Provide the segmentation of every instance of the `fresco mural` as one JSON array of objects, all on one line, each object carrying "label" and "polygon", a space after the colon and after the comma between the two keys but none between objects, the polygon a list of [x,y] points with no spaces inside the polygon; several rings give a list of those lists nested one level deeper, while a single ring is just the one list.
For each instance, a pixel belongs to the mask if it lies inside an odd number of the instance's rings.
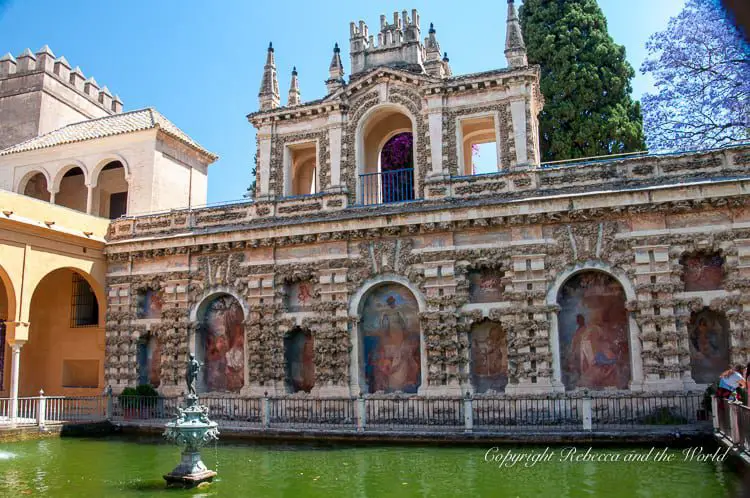
[{"label": "fresco mural", "polygon": [[558,317],[558,324],[562,374],[562,379],[567,389],[583,388],[596,389],[612,388],[627,389],[631,373],[628,334],[628,318],[625,306],[626,298],[621,285],[612,277],[604,273],[595,271],[588,271],[574,275],[563,285],[558,296],[558,303],[561,308]]},{"label": "fresco mural", "polygon": [[502,281],[502,273],[493,271],[483,270],[481,271],[475,270],[468,272],[467,277],[469,284],[469,301],[472,303],[481,303],[498,302],[502,300],[502,292],[503,288]]},{"label": "fresco mural", "polygon": [[287,285],[286,292],[286,309],[291,312],[311,311],[313,302],[313,284],[309,281],[299,281]]},{"label": "fresco mural", "polygon": [[148,289],[138,293],[136,299],[136,318],[141,319],[149,319],[160,318],[163,304],[162,292],[152,289]]},{"label": "fresco mural", "polygon": [[201,323],[200,344],[196,344],[197,348],[196,355],[199,361],[205,363],[202,373],[203,377],[200,388],[207,392],[220,391],[238,392],[244,385],[244,314],[239,302],[233,297],[226,294],[215,298],[204,307]]},{"label": "fresco mural", "polygon": [[503,392],[508,381],[507,373],[508,369],[508,357],[507,336],[498,322],[484,321],[473,326],[471,330],[471,374],[472,384],[476,393],[483,393],[489,391]]},{"label": "fresco mural", "polygon": [[718,253],[696,253],[683,257],[681,262],[683,266],[683,279],[686,292],[701,291],[718,290],[722,288],[724,258]]},{"label": "fresco mural", "polygon": [[711,383],[717,380],[720,374],[730,367],[729,344],[729,324],[725,316],[721,313],[715,312],[707,309],[693,313],[688,326],[690,343],[691,367],[691,373],[694,381],[698,383]]},{"label": "fresco mural", "polygon": [[304,331],[300,329],[295,329],[284,338],[285,352],[285,365],[287,380],[287,386],[290,392],[310,392],[314,386],[315,382],[314,343],[314,338],[308,331]]},{"label": "fresco mural", "polygon": [[157,337],[150,335],[146,340],[141,340],[138,344],[137,358],[138,368],[138,385],[149,384],[155,388],[158,388],[160,384],[161,364],[161,345]]},{"label": "fresco mural", "polygon": [[361,323],[365,363],[365,375],[370,393],[381,392],[395,392],[416,393],[421,381],[420,338],[420,328],[418,314],[418,304],[415,298],[407,288],[397,284],[385,284],[370,291],[363,304]]}]

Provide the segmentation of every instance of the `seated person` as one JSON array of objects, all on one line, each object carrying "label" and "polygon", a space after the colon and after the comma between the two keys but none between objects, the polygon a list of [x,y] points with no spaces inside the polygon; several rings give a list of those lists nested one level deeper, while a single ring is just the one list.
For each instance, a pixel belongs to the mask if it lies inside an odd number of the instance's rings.
[{"label": "seated person", "polygon": [[737,365],[734,369],[730,369],[722,373],[720,377],[719,386],[716,393],[717,397],[726,399],[728,398],[732,400],[734,399],[734,395],[738,387],[745,388],[744,371],[742,365]]}]

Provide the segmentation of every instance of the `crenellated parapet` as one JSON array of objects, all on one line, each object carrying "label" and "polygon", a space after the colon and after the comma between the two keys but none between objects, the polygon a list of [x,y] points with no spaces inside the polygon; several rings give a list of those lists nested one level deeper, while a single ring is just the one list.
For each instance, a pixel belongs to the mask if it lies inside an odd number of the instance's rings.
[{"label": "crenellated parapet", "polygon": [[398,12],[393,12],[393,23],[388,23],[385,15],[380,15],[380,30],[377,35],[377,45],[375,41],[375,35],[370,34],[367,24],[361,20],[357,23],[350,22],[350,44],[351,74],[354,75],[373,67],[382,66],[400,67],[419,72],[424,72],[424,48],[421,42],[420,19],[417,9],[412,9],[410,17],[405,9],[400,16]]},{"label": "crenellated parapet", "polygon": [[84,97],[89,101],[109,114],[121,113],[124,105],[118,96],[113,96],[106,86],[100,87],[93,77],[86,78],[79,67],[72,69],[65,57],[56,57],[49,47],[45,45],[38,51],[34,53],[28,48],[14,58],[9,52],[0,59],[0,98],[8,91],[17,91],[17,86],[11,80],[26,76],[37,75],[49,76],[59,83],[70,89],[74,90],[77,94]]}]

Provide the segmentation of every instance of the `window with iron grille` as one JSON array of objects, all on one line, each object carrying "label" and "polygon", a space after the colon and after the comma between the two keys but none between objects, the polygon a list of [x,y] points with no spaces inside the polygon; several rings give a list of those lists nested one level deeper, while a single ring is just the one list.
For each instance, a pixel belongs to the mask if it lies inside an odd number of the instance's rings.
[{"label": "window with iron grille", "polygon": [[92,288],[86,280],[78,274],[74,272],[72,282],[71,323],[71,328],[84,327],[93,327],[98,325],[98,303]]}]

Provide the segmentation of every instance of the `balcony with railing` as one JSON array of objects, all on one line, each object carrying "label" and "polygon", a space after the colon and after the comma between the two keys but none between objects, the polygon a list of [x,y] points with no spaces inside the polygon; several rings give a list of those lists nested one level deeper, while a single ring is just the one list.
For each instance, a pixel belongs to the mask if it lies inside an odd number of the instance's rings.
[{"label": "balcony with railing", "polygon": [[392,203],[405,202],[415,200],[414,168],[405,168],[389,171],[385,171],[363,174],[359,176],[361,199],[360,204],[365,205],[387,204]]}]

